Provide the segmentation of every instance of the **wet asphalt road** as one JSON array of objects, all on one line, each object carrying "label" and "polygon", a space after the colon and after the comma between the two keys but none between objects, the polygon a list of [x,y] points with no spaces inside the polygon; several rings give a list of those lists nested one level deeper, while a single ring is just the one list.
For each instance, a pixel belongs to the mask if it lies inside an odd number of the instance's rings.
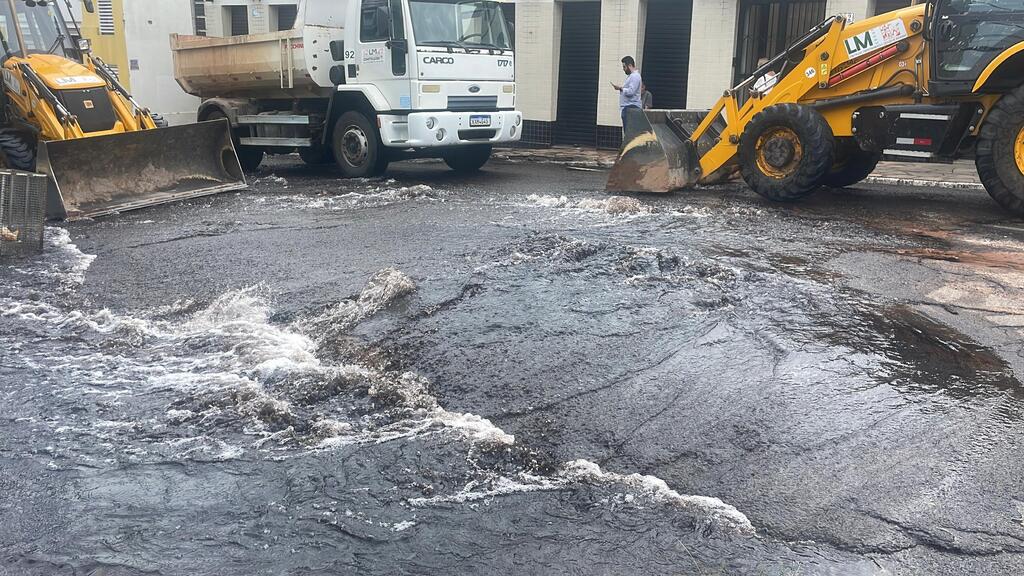
[{"label": "wet asphalt road", "polygon": [[254,573],[877,574],[1019,574],[1024,568],[1024,530],[1021,313],[1018,304],[1024,283],[1024,224],[1000,213],[983,192],[864,186],[790,206],[768,205],[738,185],[667,196],[610,197],[602,192],[604,172],[533,163],[495,162],[477,176],[456,176],[437,163],[396,164],[388,179],[352,182],[284,158],[265,166],[249,191],[52,228],[45,258],[0,268],[0,347],[0,427],[0,574]]}]

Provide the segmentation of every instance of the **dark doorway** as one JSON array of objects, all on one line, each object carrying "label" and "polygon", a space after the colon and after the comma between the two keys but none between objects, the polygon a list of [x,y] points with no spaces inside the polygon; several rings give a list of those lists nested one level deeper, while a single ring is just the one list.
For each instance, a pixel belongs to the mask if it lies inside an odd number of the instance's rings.
[{"label": "dark doorway", "polygon": [[600,2],[567,2],[561,4],[562,14],[557,114],[554,138],[556,144],[591,146],[596,145],[600,38]]},{"label": "dark doorway", "polygon": [[741,0],[738,27],[738,36],[736,56],[734,62],[734,85],[749,77],[757,67],[757,63],[760,58],[770,58],[782,52],[795,40],[824,20],[826,3],[822,0],[795,2],[775,0]]},{"label": "dark doorway", "polygon": [[248,6],[227,6],[229,12],[230,34],[232,36],[246,35],[249,33],[248,20]]},{"label": "dark doorway", "polygon": [[882,14],[903,8],[909,7],[911,4],[911,0],[877,0],[875,7],[875,15]]},{"label": "dark doorway", "polygon": [[644,82],[653,97],[654,108],[685,109],[686,101],[692,7],[692,0],[649,0],[647,7],[644,47],[641,72]]}]

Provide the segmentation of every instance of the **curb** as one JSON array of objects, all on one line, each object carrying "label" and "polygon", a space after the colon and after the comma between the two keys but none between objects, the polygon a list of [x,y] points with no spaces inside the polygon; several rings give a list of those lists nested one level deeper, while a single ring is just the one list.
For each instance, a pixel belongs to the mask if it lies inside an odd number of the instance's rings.
[{"label": "curb", "polygon": [[933,187],[950,189],[984,190],[984,186],[980,183],[974,182],[947,182],[909,178],[870,176],[863,181],[866,183],[901,186],[924,187]]}]

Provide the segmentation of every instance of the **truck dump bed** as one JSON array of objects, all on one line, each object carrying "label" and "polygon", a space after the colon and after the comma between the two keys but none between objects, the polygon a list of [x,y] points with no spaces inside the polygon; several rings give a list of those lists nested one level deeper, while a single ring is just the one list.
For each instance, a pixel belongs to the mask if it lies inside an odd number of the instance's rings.
[{"label": "truck dump bed", "polygon": [[330,50],[330,41],[342,38],[343,29],[306,25],[292,30],[221,38],[172,34],[171,43],[177,81],[187,93],[205,98],[222,97],[296,98],[329,95],[333,87],[329,75],[330,67],[334,64]]}]

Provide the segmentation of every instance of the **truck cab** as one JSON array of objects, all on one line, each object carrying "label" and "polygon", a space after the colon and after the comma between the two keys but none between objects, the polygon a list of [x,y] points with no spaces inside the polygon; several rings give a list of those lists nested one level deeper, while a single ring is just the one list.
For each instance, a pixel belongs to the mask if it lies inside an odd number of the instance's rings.
[{"label": "truck cab", "polygon": [[359,7],[358,29],[347,29],[345,45],[355,47],[346,54],[346,84],[338,87],[343,91],[367,83],[378,86],[387,110],[378,110],[383,144],[393,148],[422,147],[507,142],[517,140],[522,116],[515,111],[515,69],[511,33],[498,3],[484,0],[349,0]]},{"label": "truck cab", "polygon": [[363,177],[382,173],[390,162],[409,158],[440,157],[457,171],[476,171],[489,159],[493,145],[519,141],[522,128],[522,114],[514,109],[516,96],[513,31],[498,3],[490,0],[302,0],[294,29],[232,38],[172,37],[177,79],[186,91],[204,98],[198,117],[227,117],[235,128],[243,162],[252,169],[265,154],[298,151],[308,163],[334,160],[347,176]]}]

